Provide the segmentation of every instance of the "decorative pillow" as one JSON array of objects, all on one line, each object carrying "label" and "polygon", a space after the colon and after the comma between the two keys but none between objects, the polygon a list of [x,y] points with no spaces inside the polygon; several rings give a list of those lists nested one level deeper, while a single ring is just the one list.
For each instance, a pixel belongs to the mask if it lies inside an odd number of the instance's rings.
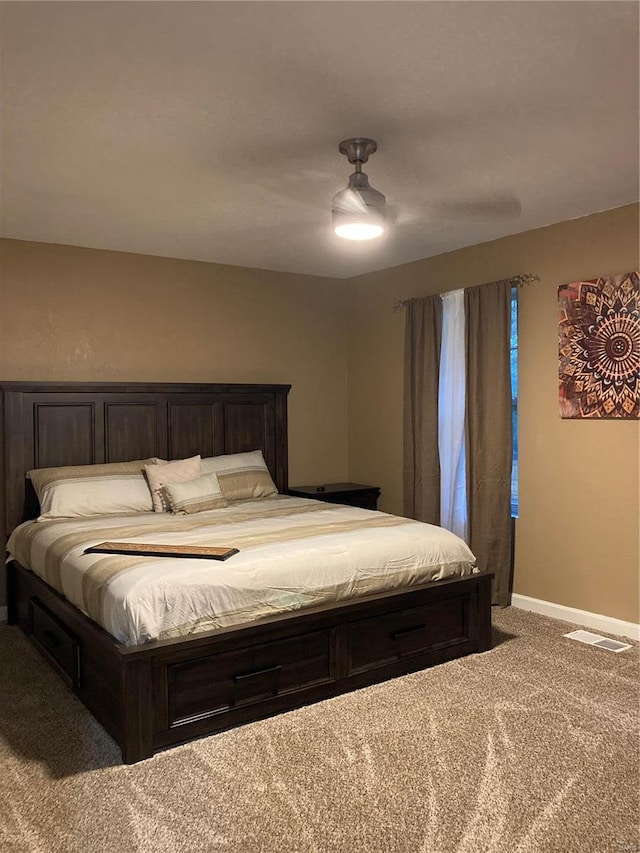
[{"label": "decorative pillow", "polygon": [[224,497],[229,501],[267,497],[277,493],[277,489],[271,477],[263,457],[262,451],[256,451],[205,458],[202,462],[202,473],[208,473],[213,472],[217,474]]},{"label": "decorative pillow", "polygon": [[217,475],[214,472],[189,481],[178,483],[167,483],[164,487],[164,492],[171,510],[175,514],[192,514],[225,507],[229,505],[222,493]]},{"label": "decorative pillow", "polygon": [[135,512],[150,512],[152,508],[151,496],[143,472],[145,465],[159,461],[153,457],[148,459],[127,462],[35,469],[27,473],[32,482],[40,503],[41,519],[72,517]]},{"label": "decorative pillow", "polygon": [[199,477],[201,473],[201,457],[199,455],[186,459],[149,465],[144,468],[152,498],[154,512],[167,512],[171,510],[163,488],[166,484],[185,482]]}]

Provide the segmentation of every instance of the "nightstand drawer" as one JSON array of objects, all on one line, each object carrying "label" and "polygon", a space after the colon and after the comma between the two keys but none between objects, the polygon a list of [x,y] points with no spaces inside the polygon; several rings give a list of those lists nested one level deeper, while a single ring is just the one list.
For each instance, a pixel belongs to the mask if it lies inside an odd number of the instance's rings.
[{"label": "nightstand drawer", "polygon": [[[349,626],[349,674],[355,674],[402,658],[424,653],[431,650],[468,641],[468,600],[459,598],[432,605],[393,612],[355,622]],[[439,641],[434,645],[435,636]]]},{"label": "nightstand drawer", "polygon": [[32,638],[46,656],[60,672],[65,680],[73,687],[79,686],[79,647],[76,637],[36,598],[31,598],[29,604]]},{"label": "nightstand drawer", "polygon": [[354,483],[333,483],[321,485],[313,485],[290,487],[289,494],[293,496],[313,499],[335,504],[347,505],[367,509],[376,510],[380,491],[380,487]]},{"label": "nightstand drawer", "polygon": [[198,660],[175,664],[168,667],[171,701],[169,712],[169,726],[180,725],[284,694],[297,691],[333,680],[331,661],[331,631],[323,630],[210,656]]},{"label": "nightstand drawer", "polygon": [[316,498],[327,502],[375,510],[377,507],[377,501],[379,493],[379,489],[364,490],[342,493],[338,495],[333,494],[326,496],[318,495]]}]

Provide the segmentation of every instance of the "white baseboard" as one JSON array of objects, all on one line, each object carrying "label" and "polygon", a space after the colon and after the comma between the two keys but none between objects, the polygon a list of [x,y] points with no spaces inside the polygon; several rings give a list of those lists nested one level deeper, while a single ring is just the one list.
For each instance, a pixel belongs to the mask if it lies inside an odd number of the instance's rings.
[{"label": "white baseboard", "polygon": [[6,623],[8,618],[8,610],[7,606],[0,606],[0,623]]},{"label": "white baseboard", "polygon": [[513,607],[537,613],[577,625],[593,628],[606,633],[629,638],[640,642],[640,624],[633,623],[602,615],[518,594],[513,594],[511,601]]}]

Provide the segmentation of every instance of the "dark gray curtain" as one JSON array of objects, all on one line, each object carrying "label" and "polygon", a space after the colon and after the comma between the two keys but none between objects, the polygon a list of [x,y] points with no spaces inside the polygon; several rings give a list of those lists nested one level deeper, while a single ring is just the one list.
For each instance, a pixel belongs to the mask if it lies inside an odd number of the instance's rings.
[{"label": "dark gray curtain", "polygon": [[403,510],[405,515],[427,523],[440,524],[440,470],[438,448],[438,387],[442,316],[441,300],[439,295],[422,298],[409,300],[405,305],[406,316],[404,370],[404,462],[403,467],[404,497]]},{"label": "dark gray curtain", "polygon": [[465,290],[466,349],[467,377],[466,400],[467,482],[468,500],[469,544],[477,559],[479,569],[495,572],[492,604],[506,605],[510,603],[512,528],[510,503],[512,452],[512,406],[510,368],[511,281],[501,281]]}]

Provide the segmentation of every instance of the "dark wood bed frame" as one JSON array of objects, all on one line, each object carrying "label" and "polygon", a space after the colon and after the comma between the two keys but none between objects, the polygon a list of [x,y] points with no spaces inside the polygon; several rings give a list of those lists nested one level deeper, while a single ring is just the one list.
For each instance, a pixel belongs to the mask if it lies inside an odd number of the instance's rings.
[{"label": "dark wood bed frame", "polygon": [[[125,763],[137,762],[164,748],[468,654],[490,649],[490,573],[437,582],[301,611],[245,625],[125,648],[31,571],[12,560],[7,567],[9,622],[20,627],[120,746]],[[154,456],[170,459],[200,454],[206,456],[261,449],[278,489],[287,491],[287,385],[89,383],[34,383],[0,382],[2,444],[0,501],[6,536],[21,521],[38,515],[37,501],[24,474],[31,468],[119,461]]]}]

